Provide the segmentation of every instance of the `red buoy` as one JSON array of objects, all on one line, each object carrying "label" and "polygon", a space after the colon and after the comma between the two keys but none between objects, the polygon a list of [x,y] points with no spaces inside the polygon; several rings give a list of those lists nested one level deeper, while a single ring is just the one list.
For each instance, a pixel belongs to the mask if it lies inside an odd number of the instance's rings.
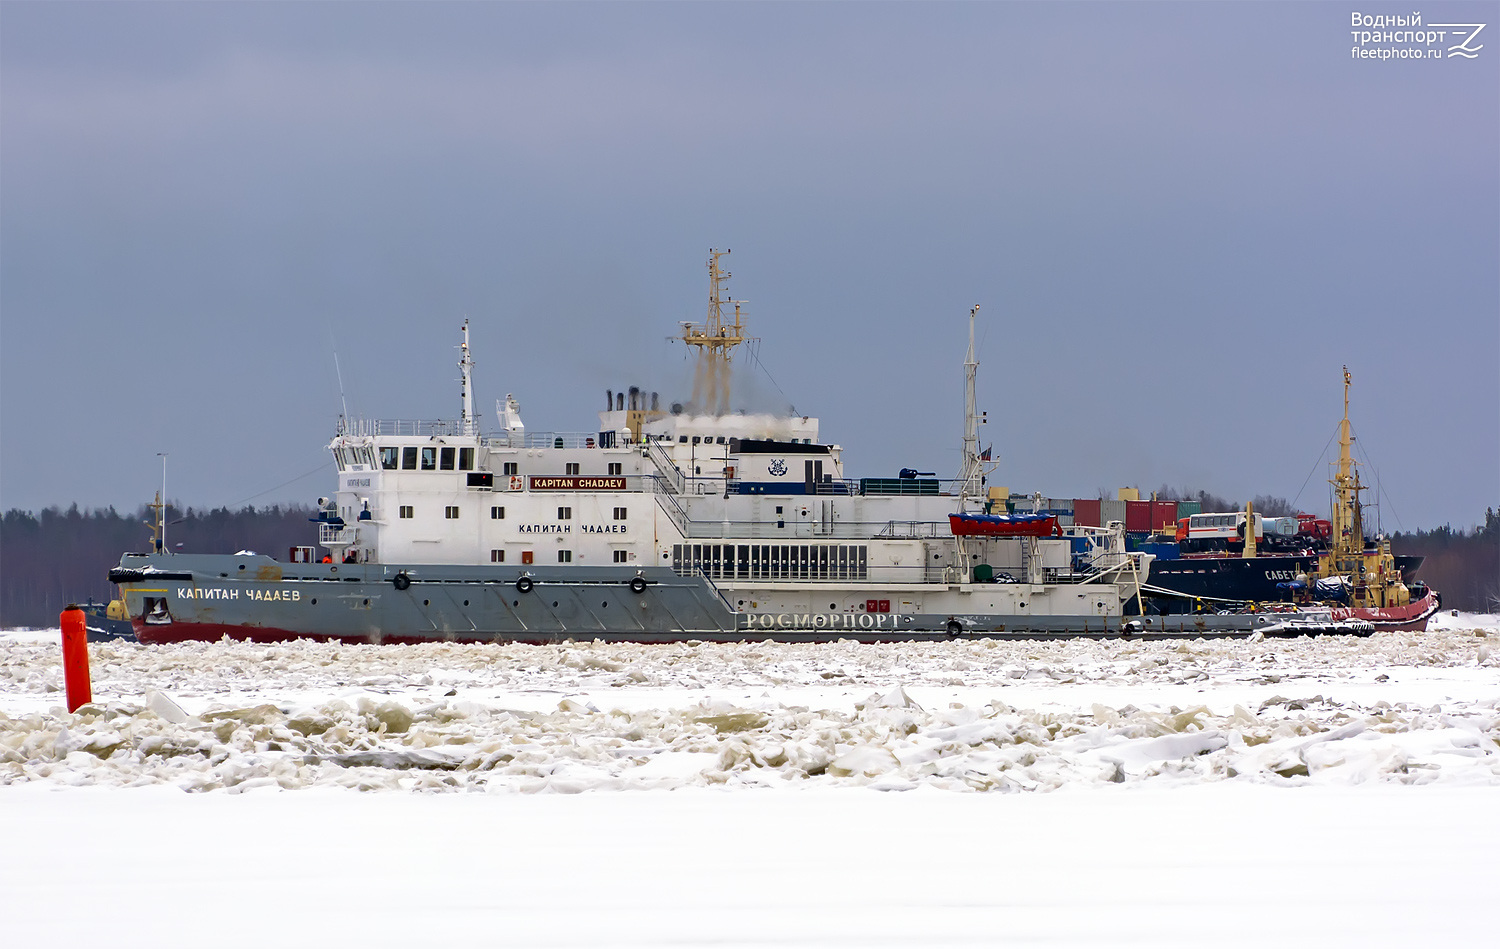
[{"label": "red buoy", "polygon": [[84,611],[71,603],[60,615],[62,638],[62,649],[68,712],[75,712],[79,707],[92,701],[86,628]]}]

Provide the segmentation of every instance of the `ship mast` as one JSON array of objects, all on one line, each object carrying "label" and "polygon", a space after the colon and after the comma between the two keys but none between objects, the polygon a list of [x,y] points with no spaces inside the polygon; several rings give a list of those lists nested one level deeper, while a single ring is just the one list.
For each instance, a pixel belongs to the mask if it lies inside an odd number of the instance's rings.
[{"label": "ship mast", "polygon": [[460,435],[474,435],[476,431],[476,421],[473,404],[472,383],[472,374],[473,362],[469,345],[469,321],[465,318],[462,327],[461,357],[458,364],[461,371],[461,403]]},{"label": "ship mast", "polygon": [[1344,366],[1344,413],[1340,425],[1340,451],[1337,474],[1330,482],[1334,488],[1334,501],[1331,514],[1332,540],[1336,570],[1353,572],[1357,570],[1357,561],[1364,550],[1364,542],[1360,494],[1365,489],[1360,483],[1356,463],[1352,457],[1352,436],[1349,418],[1349,394],[1352,383],[1351,373]]},{"label": "ship mast", "polygon": [[[706,319],[703,324],[684,323],[680,339],[689,346],[698,348],[694,382],[693,403],[697,411],[704,414],[727,415],[730,411],[730,365],[732,350],[751,337],[744,336],[741,307],[747,301],[728,298],[725,284],[731,274],[719,267],[719,258],[730,253],[728,249],[723,252],[711,249],[708,264],[710,272],[710,296]],[[724,323],[723,307],[733,303],[734,316],[732,325]]]},{"label": "ship mast", "polygon": [[965,363],[965,406],[966,418],[959,478],[962,500],[981,494],[982,467],[978,447],[978,427],[981,420],[977,409],[975,383],[978,364],[975,353],[974,330],[979,304],[971,307],[970,315],[968,348]]}]

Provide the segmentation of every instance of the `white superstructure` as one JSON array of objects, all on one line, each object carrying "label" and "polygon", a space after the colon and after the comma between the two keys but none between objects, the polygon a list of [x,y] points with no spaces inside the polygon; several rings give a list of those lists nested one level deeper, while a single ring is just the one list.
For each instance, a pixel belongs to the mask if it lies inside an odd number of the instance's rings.
[{"label": "white superstructure", "polygon": [[[323,503],[320,543],[339,562],[523,567],[669,567],[679,574],[706,576],[735,610],[770,618],[782,613],[1120,616],[1122,601],[1136,595],[1145,564],[1124,552],[1121,533],[1078,528],[1076,537],[954,537],[948,518],[981,491],[970,349],[964,472],[956,482],[919,477],[849,480],[841,446],[822,441],[816,417],[694,412],[694,403],[663,408],[655,392],[609,392],[596,429],[582,434],[526,431],[516,399],[508,395],[497,407],[499,432],[482,435],[474,417],[467,321],[462,350],[462,413],[457,423],[417,421],[347,422],[330,446],[338,465],[338,490]],[[716,298],[724,276],[711,260]],[[721,385],[727,370],[699,373]]]}]

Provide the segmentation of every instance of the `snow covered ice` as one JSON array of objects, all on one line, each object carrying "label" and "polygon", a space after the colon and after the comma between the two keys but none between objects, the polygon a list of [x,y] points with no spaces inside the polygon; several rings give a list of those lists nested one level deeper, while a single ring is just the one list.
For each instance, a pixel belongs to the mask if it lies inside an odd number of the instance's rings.
[{"label": "snow covered ice", "polygon": [[[116,942],[131,930],[108,914],[186,884],[173,904],[212,919],[214,886],[273,898],[290,875],[303,887],[354,894],[375,863],[384,889],[398,881],[413,897],[375,923],[340,923],[363,944],[405,944],[457,913],[460,934],[485,934],[503,916],[509,944],[1019,944],[1208,943],[1491,944],[1492,855],[1500,841],[1500,624],[1495,616],[1442,616],[1430,632],[1288,640],[954,642],[931,644],[629,644],[357,646],[319,643],[91,644],[94,705],[66,714],[57,631],[0,633],[0,831],[25,857],[0,862],[0,904],[9,919],[34,919],[36,905],[62,913],[67,894],[41,881],[66,879],[87,852],[85,925]],[[222,941],[249,946],[270,932],[250,925]],[[48,929],[39,918],[21,927],[41,940]]]}]

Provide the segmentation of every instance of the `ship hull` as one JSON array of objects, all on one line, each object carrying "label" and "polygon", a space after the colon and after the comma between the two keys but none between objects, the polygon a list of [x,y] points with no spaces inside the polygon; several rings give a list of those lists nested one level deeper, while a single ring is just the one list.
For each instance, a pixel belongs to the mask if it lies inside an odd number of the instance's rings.
[{"label": "ship hull", "polygon": [[1441,598],[1437,592],[1429,590],[1424,596],[1404,606],[1383,608],[1353,607],[1337,607],[1332,610],[1335,619],[1362,620],[1370,623],[1378,630],[1425,631],[1428,621],[1441,607]]},{"label": "ship hull", "polygon": [[[149,645],[230,639],[267,643],[303,639],[355,643],[494,642],[547,643],[596,640],[652,643],[689,641],[884,642],[978,637],[1009,638],[1234,636],[1266,629],[1269,636],[1364,631],[1356,623],[1340,627],[1323,617],[1292,632],[1276,632],[1267,617],[1163,617],[1144,621],[1124,616],[1117,588],[1111,585],[943,584],[927,590],[911,585],[861,584],[857,590],[825,584],[792,584],[773,592],[728,586],[722,591],[703,576],[680,576],[668,568],[539,568],[525,572],[459,565],[287,564],[254,555],[126,555],[110,577],[122,590],[138,640]],[[922,598],[926,606],[897,612],[865,608],[866,595],[902,603]],[[755,607],[733,608],[726,595]]]},{"label": "ship hull", "polygon": [[[1171,608],[1171,601],[1176,600],[1178,610],[1191,608],[1191,601],[1198,598],[1207,601],[1278,602],[1292,600],[1292,590],[1277,585],[1293,581],[1301,574],[1316,574],[1317,558],[1312,556],[1262,556],[1253,558],[1233,557],[1201,557],[1152,560],[1148,577],[1149,592],[1161,607]],[[1417,556],[1397,556],[1395,560],[1404,582],[1411,585],[1424,558]]]}]

